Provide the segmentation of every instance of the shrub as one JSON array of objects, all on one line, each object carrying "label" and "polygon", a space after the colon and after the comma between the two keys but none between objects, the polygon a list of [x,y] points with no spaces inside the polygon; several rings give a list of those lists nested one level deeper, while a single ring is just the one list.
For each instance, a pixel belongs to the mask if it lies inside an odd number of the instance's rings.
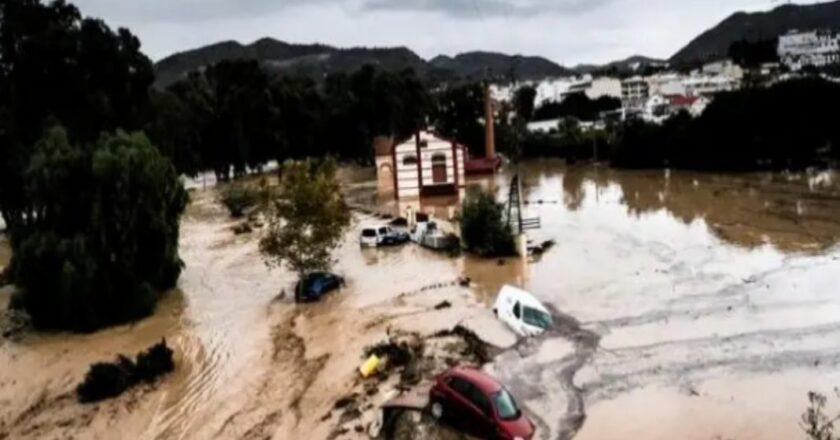
[{"label": "shrub", "polygon": [[79,402],[84,403],[96,402],[118,396],[141,381],[151,383],[160,376],[174,370],[173,351],[163,341],[138,354],[135,362],[123,355],[119,355],[114,363],[96,363],[91,366],[82,383],[78,385],[76,391]]},{"label": "shrub", "polygon": [[513,233],[503,217],[503,206],[497,203],[493,195],[483,191],[474,191],[469,193],[463,204],[460,221],[461,231],[461,237],[465,247],[468,251],[483,257],[492,257],[511,256],[516,254]]},{"label": "shrub", "polygon": [[233,218],[241,218],[244,214],[246,210],[258,204],[260,197],[259,191],[245,184],[237,184],[235,183],[230,185],[222,191],[221,198],[221,203],[226,207]]},{"label": "shrub", "polygon": [[25,176],[29,214],[14,233],[13,280],[23,291],[22,304],[31,316],[36,327],[88,331],[145,317],[153,312],[160,292],[174,285],[183,266],[178,253],[179,218],[187,203],[187,195],[173,167],[142,134],[103,135],[95,145],[71,146],[63,129],[51,129],[36,146]]}]

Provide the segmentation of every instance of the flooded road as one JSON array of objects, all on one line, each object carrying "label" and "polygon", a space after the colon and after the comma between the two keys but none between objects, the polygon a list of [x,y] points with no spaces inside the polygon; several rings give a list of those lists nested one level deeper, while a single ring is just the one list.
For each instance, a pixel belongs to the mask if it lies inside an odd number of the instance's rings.
[{"label": "flooded road", "polygon": [[[617,171],[604,168],[567,168],[554,162],[524,165],[527,217],[541,217],[542,228],[529,233],[534,241],[553,239],[558,243],[536,263],[508,260],[504,264],[467,257],[452,259],[415,247],[359,251],[359,229],[378,220],[359,214],[338,253],[336,271],[348,278],[348,288],[317,305],[297,306],[289,299],[294,277],[282,270],[268,270],[257,251],[257,234],[236,236],[212,189],[195,191],[181,230],[181,256],[187,265],[176,290],[168,294],[151,319],[89,335],[29,334],[18,340],[0,340],[0,438],[111,438],[117,426],[123,438],[327,438],[336,422],[328,416],[336,399],[353,389],[363,347],[381,341],[393,329],[432,332],[462,322],[499,346],[510,347],[516,339],[494,319],[489,307],[503,283],[522,285],[564,316],[554,334],[505,350],[488,368],[505,381],[539,421],[542,438],[749,439],[799,439],[798,421],[810,389],[831,395],[840,382],[840,183],[835,175],[722,175],[653,171]],[[90,363],[143,349],[165,336],[176,351],[177,371],[157,385],[99,405],[78,406],[71,393]],[[344,173],[351,201],[399,214],[406,205],[378,198],[371,170],[349,170]],[[457,214],[457,198],[411,202],[443,219]],[[494,189],[504,200],[511,170],[495,178],[472,183]],[[462,275],[473,279],[469,289],[452,284]],[[0,289],[0,306],[7,302],[12,288]],[[446,298],[454,307],[436,311],[434,306]],[[9,248],[0,240],[0,265]]]}]

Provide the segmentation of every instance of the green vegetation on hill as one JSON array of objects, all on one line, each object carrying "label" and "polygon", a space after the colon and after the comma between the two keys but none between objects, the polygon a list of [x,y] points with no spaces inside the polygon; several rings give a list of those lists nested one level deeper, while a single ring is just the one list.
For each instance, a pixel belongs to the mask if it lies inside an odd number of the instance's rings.
[{"label": "green vegetation on hill", "polygon": [[731,44],[740,41],[753,42],[763,40],[774,39],[792,29],[806,30],[817,29],[825,29],[840,30],[840,1],[830,2],[798,5],[790,4],[779,6],[771,11],[750,13],[740,12],[733,14],[714,27],[701,34],[674,55],[670,60],[672,64],[688,64],[726,57]]}]

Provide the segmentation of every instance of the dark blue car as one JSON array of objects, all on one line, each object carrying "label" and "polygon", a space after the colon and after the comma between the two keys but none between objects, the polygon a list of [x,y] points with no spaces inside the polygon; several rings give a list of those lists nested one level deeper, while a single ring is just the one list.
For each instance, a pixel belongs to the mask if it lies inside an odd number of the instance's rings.
[{"label": "dark blue car", "polygon": [[322,272],[315,272],[309,274],[296,284],[295,289],[295,300],[298,302],[312,302],[320,300],[321,297],[334,290],[340,289],[345,283],[344,279],[338,275]]}]

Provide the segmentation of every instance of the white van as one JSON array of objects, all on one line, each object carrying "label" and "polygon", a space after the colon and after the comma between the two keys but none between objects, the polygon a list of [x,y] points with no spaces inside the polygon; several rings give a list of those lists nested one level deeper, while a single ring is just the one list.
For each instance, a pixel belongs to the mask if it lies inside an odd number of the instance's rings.
[{"label": "white van", "polygon": [[518,288],[506,285],[500,291],[494,306],[494,313],[516,333],[521,336],[526,337],[536,336],[551,328],[553,324],[550,312],[530,293]]},{"label": "white van", "polygon": [[378,247],[380,240],[380,235],[377,227],[367,227],[362,230],[360,237],[360,245],[363,247]]},{"label": "white van", "polygon": [[390,246],[400,245],[410,241],[410,237],[407,233],[395,230],[389,226],[377,226],[375,227],[367,227],[363,228],[360,237],[360,246],[365,247]]}]

